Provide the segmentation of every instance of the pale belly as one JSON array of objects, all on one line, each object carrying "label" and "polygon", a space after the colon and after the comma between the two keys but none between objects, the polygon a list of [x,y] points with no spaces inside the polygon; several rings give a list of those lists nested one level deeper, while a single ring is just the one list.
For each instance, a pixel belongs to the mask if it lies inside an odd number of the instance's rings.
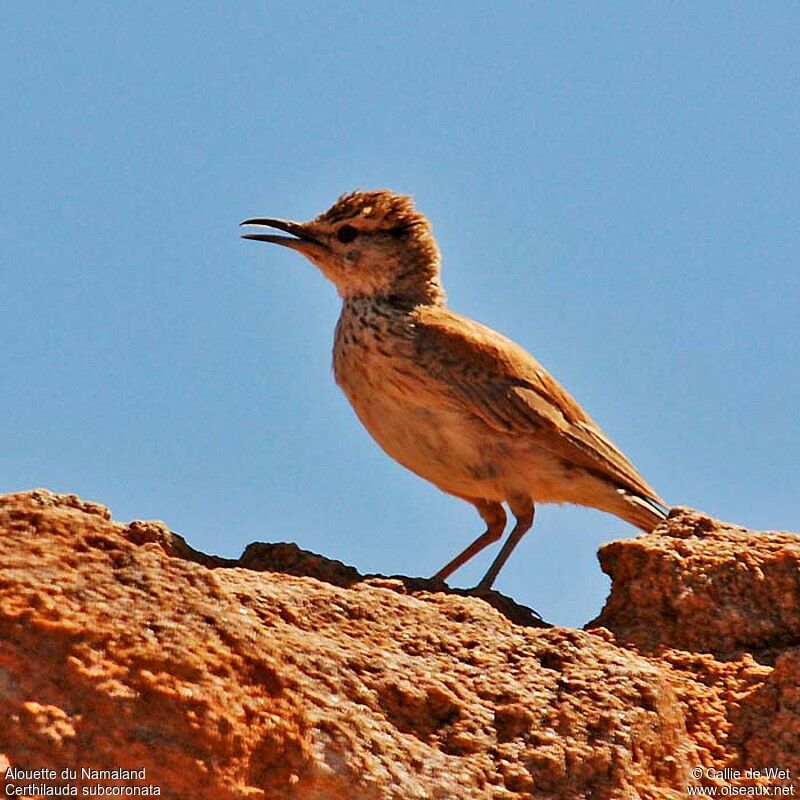
[{"label": "pale belly", "polygon": [[391,456],[412,471],[450,492],[469,495],[477,484],[483,484],[481,496],[485,496],[487,490],[496,495],[501,493],[498,488],[492,491],[498,471],[492,451],[497,449],[497,445],[485,440],[480,431],[457,413],[431,409],[421,405],[398,403],[391,398],[374,397],[351,402],[361,421],[379,445]]},{"label": "pale belly", "polygon": [[383,450],[402,465],[446,492],[466,498],[478,498],[502,502],[514,496],[526,496],[535,500],[559,502],[570,498],[563,496],[566,485],[563,464],[531,442],[491,429],[481,420],[453,410],[435,409],[377,392],[359,392],[355,398],[345,389],[347,395],[360,420]]}]

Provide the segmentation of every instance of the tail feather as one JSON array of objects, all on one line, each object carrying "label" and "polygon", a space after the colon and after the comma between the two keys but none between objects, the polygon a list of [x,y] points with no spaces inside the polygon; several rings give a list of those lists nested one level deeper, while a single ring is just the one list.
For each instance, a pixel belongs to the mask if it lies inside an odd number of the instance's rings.
[{"label": "tail feather", "polygon": [[667,517],[668,509],[663,506],[655,500],[633,494],[623,489],[618,489],[618,494],[623,501],[622,508],[614,511],[617,515],[646,532],[650,532]]}]

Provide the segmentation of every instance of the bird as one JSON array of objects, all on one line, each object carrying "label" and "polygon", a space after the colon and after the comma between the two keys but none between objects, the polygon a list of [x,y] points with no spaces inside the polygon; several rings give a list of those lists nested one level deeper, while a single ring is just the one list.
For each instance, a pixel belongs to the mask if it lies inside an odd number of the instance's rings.
[{"label": "bird", "polygon": [[333,341],[333,375],[365,428],[387,455],[440,489],[475,506],[486,525],[486,530],[432,576],[432,581],[443,582],[486,547],[502,538],[507,523],[506,504],[516,522],[488,570],[473,591],[486,595],[515,547],[532,526],[537,503],[571,503],[609,512],[645,531],[651,531],[666,517],[667,506],[624,455],[561,385],[522,347],[506,336],[449,309],[442,284],[440,252],[429,219],[415,208],[413,197],[383,189],[346,192],[326,211],[306,222],[264,217],[246,219],[241,225],[267,227],[282,233],[245,233],[242,238],[280,245],[302,254],[333,283],[343,302]]}]

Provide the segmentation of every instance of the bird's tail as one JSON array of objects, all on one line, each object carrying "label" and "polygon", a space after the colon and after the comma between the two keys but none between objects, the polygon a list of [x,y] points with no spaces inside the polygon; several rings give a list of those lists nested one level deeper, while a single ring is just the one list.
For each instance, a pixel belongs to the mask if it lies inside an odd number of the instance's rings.
[{"label": "bird's tail", "polygon": [[667,517],[668,510],[658,501],[633,494],[623,489],[618,489],[617,491],[620,502],[614,513],[644,531],[650,532]]}]

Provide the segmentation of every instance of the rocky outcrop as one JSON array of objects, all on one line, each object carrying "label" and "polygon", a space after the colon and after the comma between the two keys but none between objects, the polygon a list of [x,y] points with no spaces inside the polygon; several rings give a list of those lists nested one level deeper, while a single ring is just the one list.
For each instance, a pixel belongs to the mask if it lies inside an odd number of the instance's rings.
[{"label": "rocky outcrop", "polygon": [[[115,523],[105,507],[41,490],[0,497],[0,759],[9,770],[3,785],[37,785],[45,797],[60,789],[152,793],[171,798],[349,798],[685,798],[688,787],[780,787],[800,791],[800,540],[792,534],[752,533],[681,508],[653,533],[605,545],[600,562],[614,582],[603,613],[583,631],[539,625],[512,604],[469,597],[420,581],[359,575],[354,569],[286,545],[252,545],[240,561],[220,559],[196,552],[159,522]],[[767,766],[790,771],[787,776],[744,774]]]},{"label": "rocky outcrop", "polygon": [[[612,590],[602,614],[586,627],[603,626],[614,633],[614,643],[661,663],[681,703],[690,737],[701,749],[704,770],[740,773],[743,777],[704,782],[717,786],[768,787],[773,797],[785,785],[800,794],[800,536],[794,533],[754,532],[718,521],[690,509],[675,508],[666,522],[652,533],[605,545],[600,551],[601,566],[612,578]],[[776,780],[773,774],[763,775],[771,768],[790,772]],[[763,774],[746,780],[747,771],[757,770]]]},{"label": "rocky outcrop", "polygon": [[753,532],[721,522],[689,509],[675,508],[667,522],[652,533],[630,540],[611,542],[600,549],[600,563],[612,579],[612,592],[602,613],[593,624],[602,625],[643,650],[650,651],[662,644],[690,651],[712,653],[726,660],[746,650],[755,654],[800,645],[800,537],[795,533]]}]

